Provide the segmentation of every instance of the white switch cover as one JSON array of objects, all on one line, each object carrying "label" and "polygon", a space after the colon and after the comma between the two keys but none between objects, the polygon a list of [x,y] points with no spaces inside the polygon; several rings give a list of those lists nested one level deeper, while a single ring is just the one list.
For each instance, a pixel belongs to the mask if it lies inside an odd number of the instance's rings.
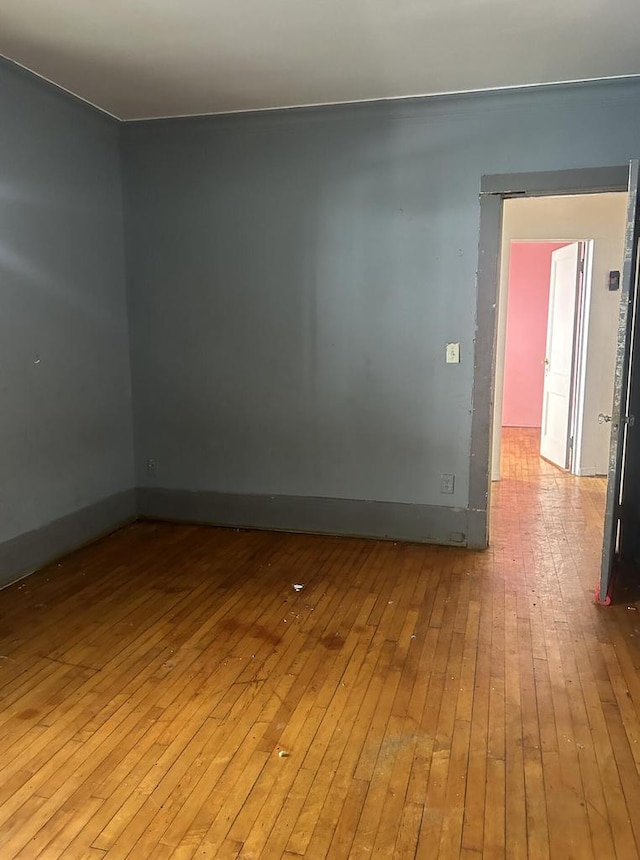
[{"label": "white switch cover", "polygon": [[446,363],[460,363],[460,342],[454,342],[452,343],[447,343],[446,348]]}]

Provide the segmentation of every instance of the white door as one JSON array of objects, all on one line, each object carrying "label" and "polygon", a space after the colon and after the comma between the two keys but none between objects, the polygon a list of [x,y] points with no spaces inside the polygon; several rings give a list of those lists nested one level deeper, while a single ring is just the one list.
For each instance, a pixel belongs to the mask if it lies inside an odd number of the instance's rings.
[{"label": "white door", "polygon": [[569,450],[576,313],[577,293],[580,275],[582,243],[573,243],[552,253],[543,398],[542,426],[540,451],[541,456],[564,469],[569,467]]}]

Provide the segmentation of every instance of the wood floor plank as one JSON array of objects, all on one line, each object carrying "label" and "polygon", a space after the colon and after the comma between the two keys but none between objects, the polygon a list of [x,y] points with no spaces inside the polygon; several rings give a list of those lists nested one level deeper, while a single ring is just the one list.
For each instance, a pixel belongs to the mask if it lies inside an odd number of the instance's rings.
[{"label": "wood floor plank", "polygon": [[545,860],[550,857],[550,845],[548,827],[546,800],[543,775],[542,757],[539,748],[525,748],[523,752],[526,802],[526,817],[527,854],[531,858],[538,858]]},{"label": "wood floor plank", "polygon": [[475,851],[481,852],[484,844],[484,829],[489,722],[489,708],[491,689],[491,652],[492,620],[489,608],[491,601],[491,594],[488,590],[481,596],[478,632],[478,647],[473,694],[470,739],[469,761],[466,788],[462,843],[463,847]]},{"label": "wood floor plank", "polygon": [[515,860],[526,860],[528,851],[527,842],[527,812],[523,746],[524,742],[522,711],[522,684],[518,646],[518,618],[516,594],[510,588],[505,591],[505,798],[506,802],[505,841],[510,847],[510,856]]}]

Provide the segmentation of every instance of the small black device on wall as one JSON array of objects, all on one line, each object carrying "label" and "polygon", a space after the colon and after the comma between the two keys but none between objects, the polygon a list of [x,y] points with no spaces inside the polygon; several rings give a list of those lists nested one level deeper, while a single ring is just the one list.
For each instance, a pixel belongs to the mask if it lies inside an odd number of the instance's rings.
[{"label": "small black device on wall", "polygon": [[614,270],[609,272],[608,287],[609,291],[617,291],[620,286],[620,271]]}]

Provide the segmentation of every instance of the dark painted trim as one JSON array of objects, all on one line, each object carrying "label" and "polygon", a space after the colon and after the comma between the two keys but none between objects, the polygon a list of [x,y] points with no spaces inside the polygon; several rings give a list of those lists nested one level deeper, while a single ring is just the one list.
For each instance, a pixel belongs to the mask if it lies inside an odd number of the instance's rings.
[{"label": "dark painted trim", "polygon": [[497,331],[496,318],[496,299],[498,282],[502,223],[502,202],[499,196],[482,196],[480,203],[480,224],[475,341],[474,346],[474,382],[472,396],[472,416],[469,476],[469,546],[478,549],[486,548],[488,544],[488,515],[491,466],[490,462],[493,407],[493,381],[495,362],[495,347]]},{"label": "dark painted trim", "polygon": [[497,333],[497,312],[503,200],[511,196],[544,196],[617,191],[627,191],[629,186],[629,166],[619,166],[531,173],[494,175],[481,177],[479,253],[476,298],[476,330],[472,403],[471,449],[469,483],[468,546],[472,548],[485,548],[489,541],[489,526],[491,458],[495,361]]},{"label": "dark painted trim", "polygon": [[507,197],[512,195],[521,196],[541,196],[553,194],[596,193],[615,191],[626,191],[628,187],[629,165],[611,167],[576,169],[531,173],[493,175],[483,176],[481,180],[481,194],[497,194]]},{"label": "dark painted trim", "polygon": [[134,489],[116,494],[87,507],[58,519],[41,528],[23,534],[0,544],[0,588],[27,575],[60,557],[111,532],[136,518],[136,495]]},{"label": "dark painted trim", "polygon": [[466,546],[467,513],[466,509],[390,502],[286,496],[241,495],[202,491],[175,490],[158,488],[139,488],[138,493],[138,515],[143,518],[295,532],[341,535]]},{"label": "dark painted trim", "polygon": [[470,509],[468,512],[468,523],[467,530],[468,534],[467,547],[473,550],[486,550],[489,543],[488,530],[489,520],[488,522],[487,510]]}]

